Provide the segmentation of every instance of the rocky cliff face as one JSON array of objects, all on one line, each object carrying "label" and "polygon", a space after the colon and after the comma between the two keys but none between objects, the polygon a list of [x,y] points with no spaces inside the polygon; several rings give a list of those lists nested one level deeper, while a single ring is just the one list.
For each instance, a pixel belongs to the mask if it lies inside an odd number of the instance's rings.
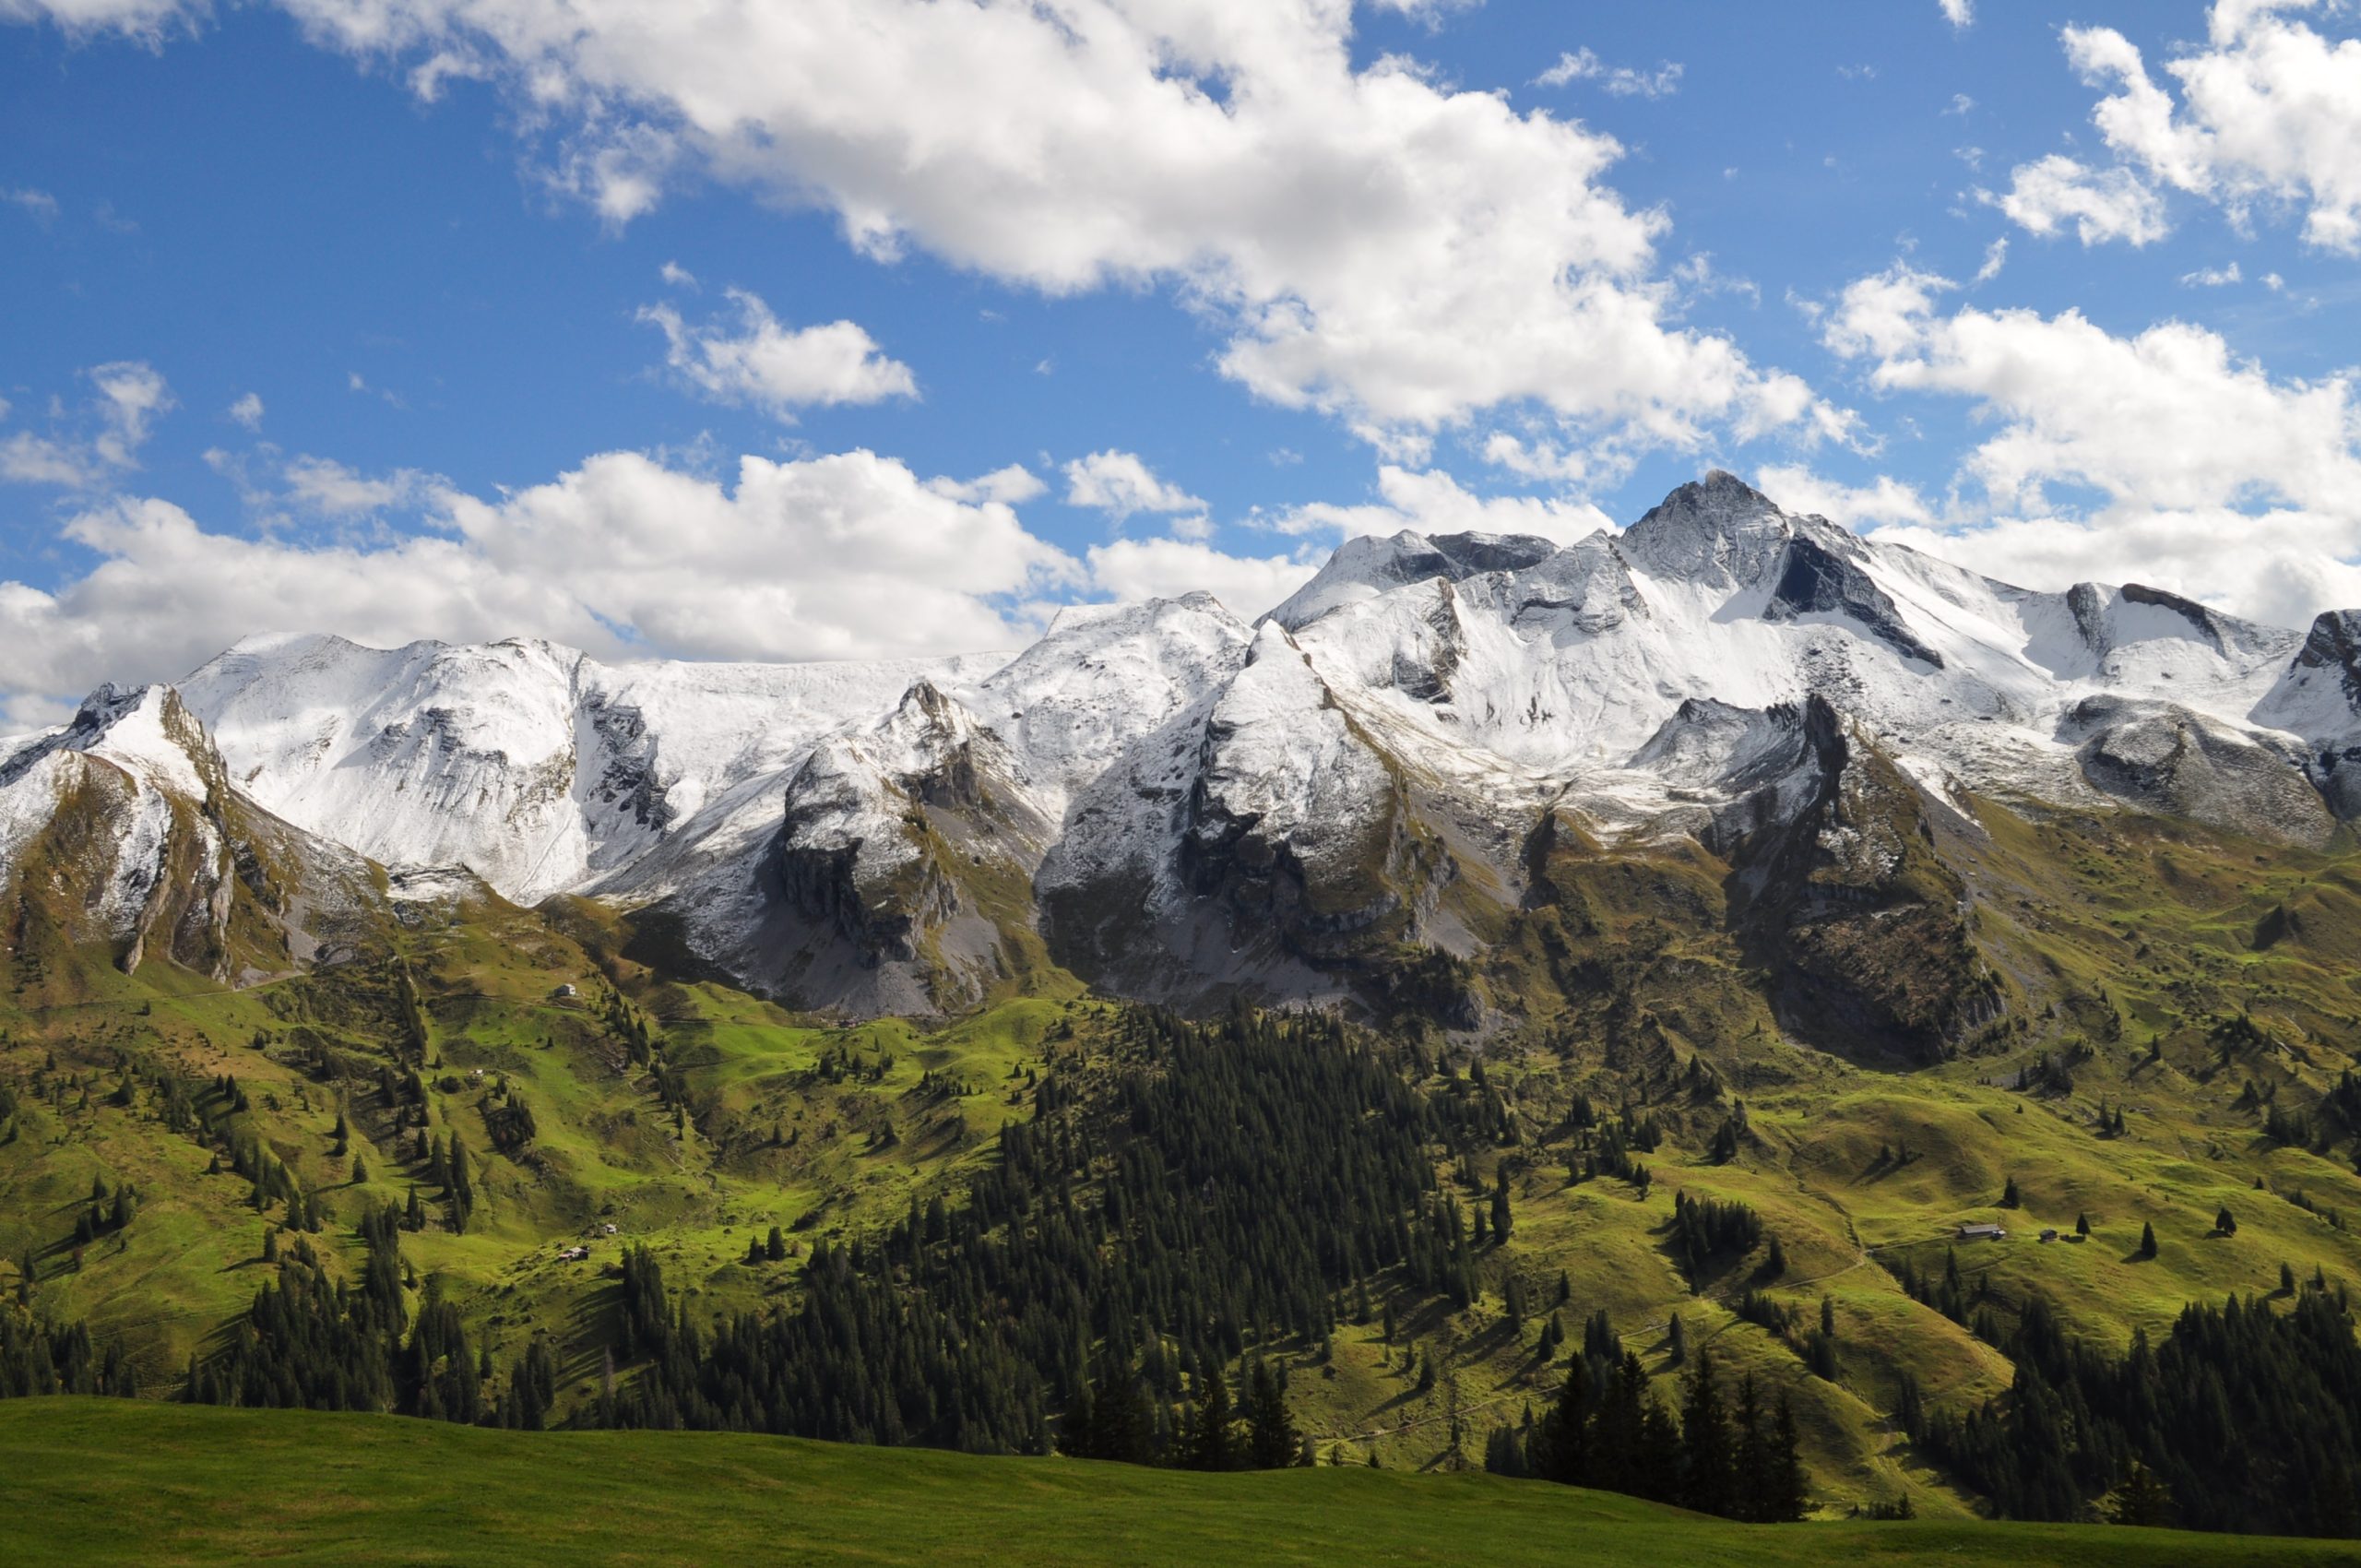
[{"label": "rocky cliff face", "polygon": [[125,974],[161,959],[222,984],[243,983],[309,962],[383,909],[364,861],[340,847],[315,841],[272,816],[233,788],[212,740],[171,686],[101,687],[59,731],[0,746],[0,887],[10,906],[4,943],[15,960],[18,986],[41,993],[53,980],[65,986],[80,956],[96,951]]},{"label": "rocky cliff face", "polygon": [[2319,845],[2335,826],[2331,802],[2307,776],[2305,747],[2243,732],[2177,705],[2108,695],[2083,697],[2068,711],[2059,727],[2059,738],[2073,743],[2083,776],[2095,789],[2144,809],[2232,828],[2253,837],[2291,844]]}]

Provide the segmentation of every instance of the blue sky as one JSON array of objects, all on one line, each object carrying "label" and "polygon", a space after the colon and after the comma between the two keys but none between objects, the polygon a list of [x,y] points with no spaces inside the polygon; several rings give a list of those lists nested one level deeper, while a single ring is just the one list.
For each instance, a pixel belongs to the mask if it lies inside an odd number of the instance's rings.
[{"label": "blue sky", "polygon": [[1056,602],[1207,587],[1255,614],[1353,530],[1477,526],[1565,536],[1627,521],[1704,466],[1731,467],[1783,500],[2036,586],[2139,576],[2283,622],[2361,598],[2361,464],[2347,368],[2361,302],[2361,50],[2343,6],[1898,1],[1802,6],[1065,0],[1052,6],[825,0],[718,20],[647,0],[0,1],[0,711],[30,723],[101,678],[168,678],[246,630],[314,626],[374,641],[545,634],[611,653],[801,659],[1020,642]]}]

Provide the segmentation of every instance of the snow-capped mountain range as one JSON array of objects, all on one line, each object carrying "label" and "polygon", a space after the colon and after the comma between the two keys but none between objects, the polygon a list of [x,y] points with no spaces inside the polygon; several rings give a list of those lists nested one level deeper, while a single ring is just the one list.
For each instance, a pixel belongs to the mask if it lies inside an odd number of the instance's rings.
[{"label": "snow-capped mountain range", "polygon": [[[1475,955],[1533,890],[1537,837],[1611,849],[1691,842],[1762,883],[1763,834],[1800,824],[1821,867],[1883,853],[1845,800],[1880,758],[1919,813],[1966,831],[1983,809],[2115,808],[2169,814],[2268,841],[2319,844],[2361,810],[2361,612],[2323,615],[2306,632],[2253,624],[2137,585],[2029,592],[1780,508],[1727,473],[1680,487],[1631,527],[1563,546],[1531,537],[1400,535],[1349,540],[1298,594],[1251,626],[1207,596],[1066,610],[1029,648],[932,660],[794,665],[600,661],[543,641],[368,649],[326,635],[251,636],[171,687],[99,691],[66,727],[0,742],[0,886],[68,890],[72,921],[136,966],[161,921],[184,930],[172,956],[234,979],[270,968],[228,936],[238,886],[260,901],[289,963],[312,958],[328,909],[450,885],[454,866],[519,904],[570,893],[662,920],[716,969],[805,1004],[861,1012],[939,1010],[975,999],[1044,956],[1110,988],[1176,998],[1354,994],[1406,954]],[[377,892],[363,861],[395,873]]]}]

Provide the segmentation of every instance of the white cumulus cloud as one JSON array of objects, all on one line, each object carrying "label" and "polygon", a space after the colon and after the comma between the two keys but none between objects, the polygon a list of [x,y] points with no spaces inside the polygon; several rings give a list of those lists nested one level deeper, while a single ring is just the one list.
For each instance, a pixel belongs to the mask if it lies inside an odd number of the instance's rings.
[{"label": "white cumulus cloud", "polygon": [[1392,533],[1406,529],[1425,533],[1473,531],[1536,535],[1566,543],[1614,526],[1606,514],[1589,503],[1530,496],[1480,496],[1466,490],[1447,471],[1387,464],[1378,469],[1376,500],[1356,504],[1313,503],[1288,509],[1267,521],[1280,531],[1291,534],[1341,536]]},{"label": "white cumulus cloud", "polygon": [[1880,475],[1869,484],[1852,487],[1828,479],[1801,465],[1774,465],[1757,471],[1754,485],[1786,511],[1798,515],[1818,515],[1845,527],[1857,529],[1865,524],[1935,524],[1936,512],[1915,487],[1887,475]]},{"label": "white cumulus cloud", "polygon": [[793,422],[796,410],[814,406],[871,403],[917,394],[916,380],[908,366],[884,355],[866,330],[849,319],[800,328],[786,327],[757,295],[733,288],[726,296],[735,309],[735,317],[692,325],[670,304],[643,306],[637,318],[662,329],[667,340],[667,365],[688,385],[713,400],[757,407],[783,422]]},{"label": "white cumulus cloud", "polygon": [[2053,154],[2012,169],[2011,189],[1999,194],[1980,189],[1976,195],[2032,233],[2047,237],[2063,232],[2069,224],[2085,247],[2120,240],[2139,247],[2161,239],[2170,231],[2161,194],[2138,174],[2119,165],[2097,170],[2062,154]]},{"label": "white cumulus cloud", "polygon": [[322,628],[388,647],[426,635],[457,640],[544,635],[600,653],[748,659],[866,658],[1015,646],[1026,638],[1012,607],[1028,598],[1087,586],[1081,564],[1030,533],[1003,502],[966,503],[937,493],[898,461],[859,451],[784,462],[746,456],[730,482],[679,470],[639,453],[600,454],[552,481],[487,499],[444,492],[432,498],[439,526],[418,535],[364,541],[215,531],[167,500],[119,496],[77,513],[64,536],[99,558],[94,567],[52,590],[0,582],[0,698],[76,695],[101,680],[172,679],[249,631]]},{"label": "white cumulus cloud", "polygon": [[2361,249],[2361,40],[2331,38],[2294,13],[2333,11],[2304,0],[2220,0],[2209,12],[2204,42],[2181,46],[2162,68],[2179,87],[2178,98],[2151,74],[2139,48],[2113,29],[2070,27],[2061,34],[2070,61],[2092,85],[2113,89],[2094,108],[2093,120],[2112,150],[2154,181],[2216,203],[2241,223],[2257,207],[2298,209],[2308,244],[2350,255]]},{"label": "white cumulus cloud", "polygon": [[1110,449],[1096,452],[1063,465],[1068,483],[1065,504],[1101,510],[1119,521],[1139,512],[1169,513],[1204,511],[1205,502],[1157,476],[1142,458],[1132,453]]},{"label": "white cumulus cloud", "polygon": [[882,262],[921,250],[967,270],[1055,295],[1114,286],[1165,287],[1219,334],[1218,371],[1273,404],[1327,411],[1394,453],[1414,451],[1439,429],[1502,405],[1537,407],[1577,437],[1691,446],[1720,428],[1821,430],[1826,416],[1797,377],[1756,365],[1728,338],[1686,326],[1656,261],[1666,214],[1629,205],[1606,179],[1623,149],[1611,137],[1450,80],[1398,54],[1356,60],[1353,8],[1332,0],[1219,6],[1150,0],[1069,0],[1054,6],[895,0],[806,0],[780,6],[654,6],[621,0],[279,0],[316,42],[389,67],[488,77],[513,94],[555,181],[617,222],[647,210],[681,180],[712,179],[832,214],[853,247]]},{"label": "white cumulus cloud", "polygon": [[1012,464],[971,480],[962,481],[945,477],[928,481],[929,488],[939,494],[962,502],[999,502],[1014,506],[1046,494],[1049,486],[1022,464]]},{"label": "white cumulus cloud", "polygon": [[2349,375],[2278,378],[2206,327],[2167,319],[2132,335],[2111,334],[2073,309],[2046,316],[2032,310],[1942,309],[1955,283],[1901,264],[1847,286],[1821,325],[1829,348],[1865,365],[1870,385],[1889,395],[1921,394],[1961,399],[1987,434],[1964,457],[1958,478],[1982,491],[1983,504],[1935,521],[1893,512],[1891,533],[1996,575],[2038,587],[2058,587],[2080,576],[2151,582],[2262,619],[2297,624],[2330,605],[2361,603],[2361,397]]}]

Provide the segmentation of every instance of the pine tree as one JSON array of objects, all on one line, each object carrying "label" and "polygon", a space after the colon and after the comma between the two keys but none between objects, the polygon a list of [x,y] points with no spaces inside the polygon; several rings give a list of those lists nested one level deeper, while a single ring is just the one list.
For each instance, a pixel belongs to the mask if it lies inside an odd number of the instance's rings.
[{"label": "pine tree", "polygon": [[1256,1360],[1252,1376],[1247,1412],[1249,1428],[1248,1460],[1253,1468],[1264,1469],[1285,1467],[1296,1462],[1300,1440],[1279,1380],[1266,1360]]},{"label": "pine tree", "polygon": [[1773,1481],[1768,1491],[1762,1523],[1800,1522],[1806,1515],[1809,1505],[1807,1477],[1801,1459],[1797,1431],[1790,1399],[1783,1393],[1776,1412],[1771,1453]]},{"label": "pine tree", "polygon": [[1237,1459],[1231,1399],[1221,1368],[1215,1364],[1201,1379],[1198,1396],[1189,1414],[1186,1462],[1189,1468],[1216,1472],[1232,1468]]},{"label": "pine tree", "polygon": [[1682,1500],[1687,1506],[1703,1513],[1728,1516],[1732,1508],[1732,1446],[1727,1415],[1721,1403],[1711,1351],[1702,1347],[1696,1354],[1684,1395],[1680,1433]]},{"label": "pine tree", "polygon": [[768,1260],[774,1262],[784,1261],[788,1254],[786,1239],[780,1227],[774,1225],[769,1229],[765,1250]]},{"label": "pine tree", "polygon": [[457,1133],[454,1131],[449,1136],[447,1156],[451,1198],[456,1229],[464,1232],[474,1206],[474,1193],[469,1158]]},{"label": "pine tree", "polygon": [[2226,1237],[2236,1234],[2237,1223],[2228,1207],[2225,1206],[2219,1208],[2215,1220],[2215,1229],[2218,1234]]},{"label": "pine tree", "polygon": [[1508,1241],[1512,1231],[1513,1224],[1507,1171],[1504,1167],[1497,1170],[1497,1180],[1490,1204],[1490,1228],[1497,1241],[1503,1244]]},{"label": "pine tree", "polygon": [[[1634,1494],[1656,1502],[1671,1503],[1679,1499],[1684,1474],[1681,1430],[1673,1417],[1659,1401],[1643,1395],[1635,1453],[1636,1484],[1630,1489]],[[1629,1358],[1636,1375],[1637,1354]]]},{"label": "pine tree", "polygon": [[1747,1522],[1768,1522],[1773,1505],[1773,1452],[1756,1381],[1750,1372],[1741,1381],[1733,1418],[1736,1441],[1734,1516]]},{"label": "pine tree", "polygon": [[355,1152],[351,1167],[351,1183],[356,1186],[365,1184],[368,1180],[368,1173],[363,1156]]},{"label": "pine tree", "polygon": [[2135,1255],[2143,1260],[2154,1258],[2157,1254],[2157,1242],[2152,1223],[2143,1223],[2142,1239]]},{"label": "pine tree", "polygon": [[1590,1442],[1590,1378],[1588,1367],[1579,1360],[1570,1366],[1556,1406],[1538,1426],[1537,1440],[1527,1452],[1528,1466],[1533,1475],[1568,1485],[1591,1485]]},{"label": "pine tree", "polygon": [[2129,1476],[2118,1489],[2108,1515],[2111,1523],[2123,1526],[2157,1527],[2171,1525],[2175,1515],[2170,1489],[2145,1465],[2134,1460]]},{"label": "pine tree", "polygon": [[1058,1437],[1058,1451],[1069,1458],[1094,1459],[1102,1457],[1097,1451],[1099,1439],[1097,1403],[1093,1389],[1087,1384],[1078,1388],[1061,1422]]},{"label": "pine tree", "polygon": [[2014,1209],[2022,1207],[2022,1197],[2018,1184],[2014,1177],[2011,1175],[2006,1181],[2003,1194],[1999,1201],[1999,1206],[2006,1208]]},{"label": "pine tree", "polygon": [[1143,1466],[1155,1462],[1156,1421],[1144,1386],[1128,1365],[1112,1360],[1104,1364],[1090,1403],[1092,1457]]}]

